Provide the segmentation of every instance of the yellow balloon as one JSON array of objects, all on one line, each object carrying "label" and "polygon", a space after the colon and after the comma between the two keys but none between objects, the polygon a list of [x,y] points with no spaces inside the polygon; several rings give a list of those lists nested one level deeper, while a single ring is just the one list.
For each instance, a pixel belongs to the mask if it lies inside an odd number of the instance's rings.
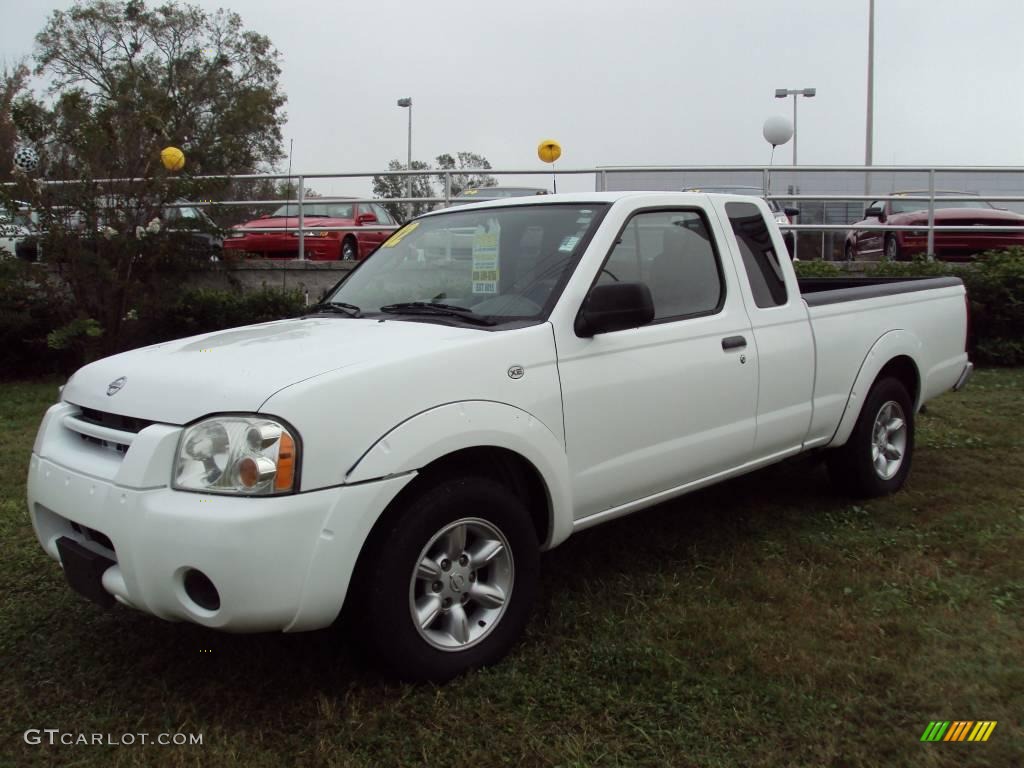
[{"label": "yellow balloon", "polygon": [[185,157],[182,151],[176,147],[167,147],[161,151],[161,160],[165,168],[170,171],[179,171],[184,167],[185,161]]},{"label": "yellow balloon", "polygon": [[553,163],[558,160],[561,155],[561,146],[557,141],[550,139],[545,139],[539,144],[537,151],[539,159],[546,163]]}]

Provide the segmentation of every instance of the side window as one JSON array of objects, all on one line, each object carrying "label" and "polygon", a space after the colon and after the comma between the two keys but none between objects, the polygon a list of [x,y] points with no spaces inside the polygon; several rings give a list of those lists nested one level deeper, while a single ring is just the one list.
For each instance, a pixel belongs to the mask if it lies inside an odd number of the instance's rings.
[{"label": "side window", "polygon": [[775,250],[768,227],[759,208],[752,203],[726,203],[726,211],[737,241],[755,303],[760,309],[787,304],[787,292],[779,257]]},{"label": "side window", "polygon": [[372,212],[376,215],[379,223],[385,225],[392,225],[394,222],[386,210],[381,206],[377,204],[372,204],[371,208]]},{"label": "side window", "polygon": [[610,254],[598,279],[598,283],[619,282],[644,282],[650,287],[655,309],[655,320],[713,313],[721,307],[724,294],[724,285],[719,262],[712,244],[710,233],[701,215],[694,211],[658,211],[641,213],[632,217]]}]

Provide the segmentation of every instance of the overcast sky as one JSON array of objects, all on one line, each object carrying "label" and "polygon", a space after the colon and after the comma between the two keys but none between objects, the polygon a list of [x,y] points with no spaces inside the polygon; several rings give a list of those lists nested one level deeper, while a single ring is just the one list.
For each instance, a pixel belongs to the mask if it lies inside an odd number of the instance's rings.
[{"label": "overcast sky", "polygon": [[[394,104],[398,97],[413,97],[413,156],[426,161],[443,152],[476,151],[497,167],[542,168],[535,149],[541,138],[555,138],[563,145],[562,167],[644,164],[767,164],[770,151],[760,132],[767,116],[791,114],[791,100],[775,100],[775,87],[817,87],[817,96],[799,104],[799,160],[801,164],[860,164],[864,159],[868,0],[716,0],[587,0],[488,2],[480,0],[397,1],[294,0],[290,2],[197,0],[204,8],[228,7],[240,13],[246,26],[269,36],[282,55],[282,86],[288,97],[285,144],[293,138],[295,171],[369,171],[383,168],[391,158],[405,159],[407,112]],[[876,0],[875,164],[1024,165],[1024,1],[1011,0]],[[9,62],[32,52],[34,38],[52,9],[70,7],[66,2],[0,0],[0,55]],[[365,192],[364,186],[340,182],[317,185],[327,193]],[[559,189],[593,189],[593,176],[563,181]],[[790,163],[791,145],[779,149],[776,162]]]}]

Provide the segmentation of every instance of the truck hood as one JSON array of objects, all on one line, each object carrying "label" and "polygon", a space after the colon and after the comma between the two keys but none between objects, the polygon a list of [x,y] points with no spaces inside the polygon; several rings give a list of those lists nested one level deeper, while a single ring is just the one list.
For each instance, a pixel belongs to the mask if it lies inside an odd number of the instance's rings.
[{"label": "truck hood", "polygon": [[442,351],[477,338],[486,331],[426,323],[330,316],[286,320],[211,333],[121,353],[87,365],[74,374],[63,390],[63,400],[83,407],[169,424],[184,424],[205,415],[218,412],[256,412],[271,395],[291,385],[339,369],[397,361],[432,347]]},{"label": "truck hood", "polygon": [[[250,221],[234,228],[241,231],[253,228],[268,228],[297,229],[299,225],[298,215],[289,217],[272,217]],[[355,221],[350,218],[346,219],[321,216],[304,217],[304,224],[305,228],[328,226],[351,226]]]},{"label": "truck hood", "polygon": [[[1024,225],[1024,216],[1010,211],[978,208],[936,208],[934,212],[934,219],[937,224],[956,225],[984,224],[998,226],[1005,226]],[[920,211],[896,214],[889,217],[888,223],[897,223],[907,225],[926,224],[928,219],[927,208]]]}]

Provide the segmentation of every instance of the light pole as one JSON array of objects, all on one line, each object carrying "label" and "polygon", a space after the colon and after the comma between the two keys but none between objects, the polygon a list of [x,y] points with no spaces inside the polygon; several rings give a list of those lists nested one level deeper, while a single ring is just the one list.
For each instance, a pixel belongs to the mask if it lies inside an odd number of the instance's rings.
[{"label": "light pole", "polygon": [[[867,71],[866,135],[865,140],[865,166],[870,167],[873,163],[873,128],[874,50],[875,5],[873,0],[869,0],[868,60]],[[870,194],[870,171],[865,171],[865,195]]]},{"label": "light pole", "polygon": [[[407,153],[407,171],[411,171],[412,116],[412,97],[397,99],[397,106],[408,109],[408,130]],[[412,198],[412,186],[413,176],[410,174],[406,176],[407,182],[407,198]],[[408,218],[412,217],[412,205],[411,201],[406,204]]]},{"label": "light pole", "polygon": [[793,96],[793,166],[797,165],[797,97],[801,95],[808,98],[816,96],[816,88],[804,88],[802,89],[775,89],[775,98],[785,98],[790,95]]}]

